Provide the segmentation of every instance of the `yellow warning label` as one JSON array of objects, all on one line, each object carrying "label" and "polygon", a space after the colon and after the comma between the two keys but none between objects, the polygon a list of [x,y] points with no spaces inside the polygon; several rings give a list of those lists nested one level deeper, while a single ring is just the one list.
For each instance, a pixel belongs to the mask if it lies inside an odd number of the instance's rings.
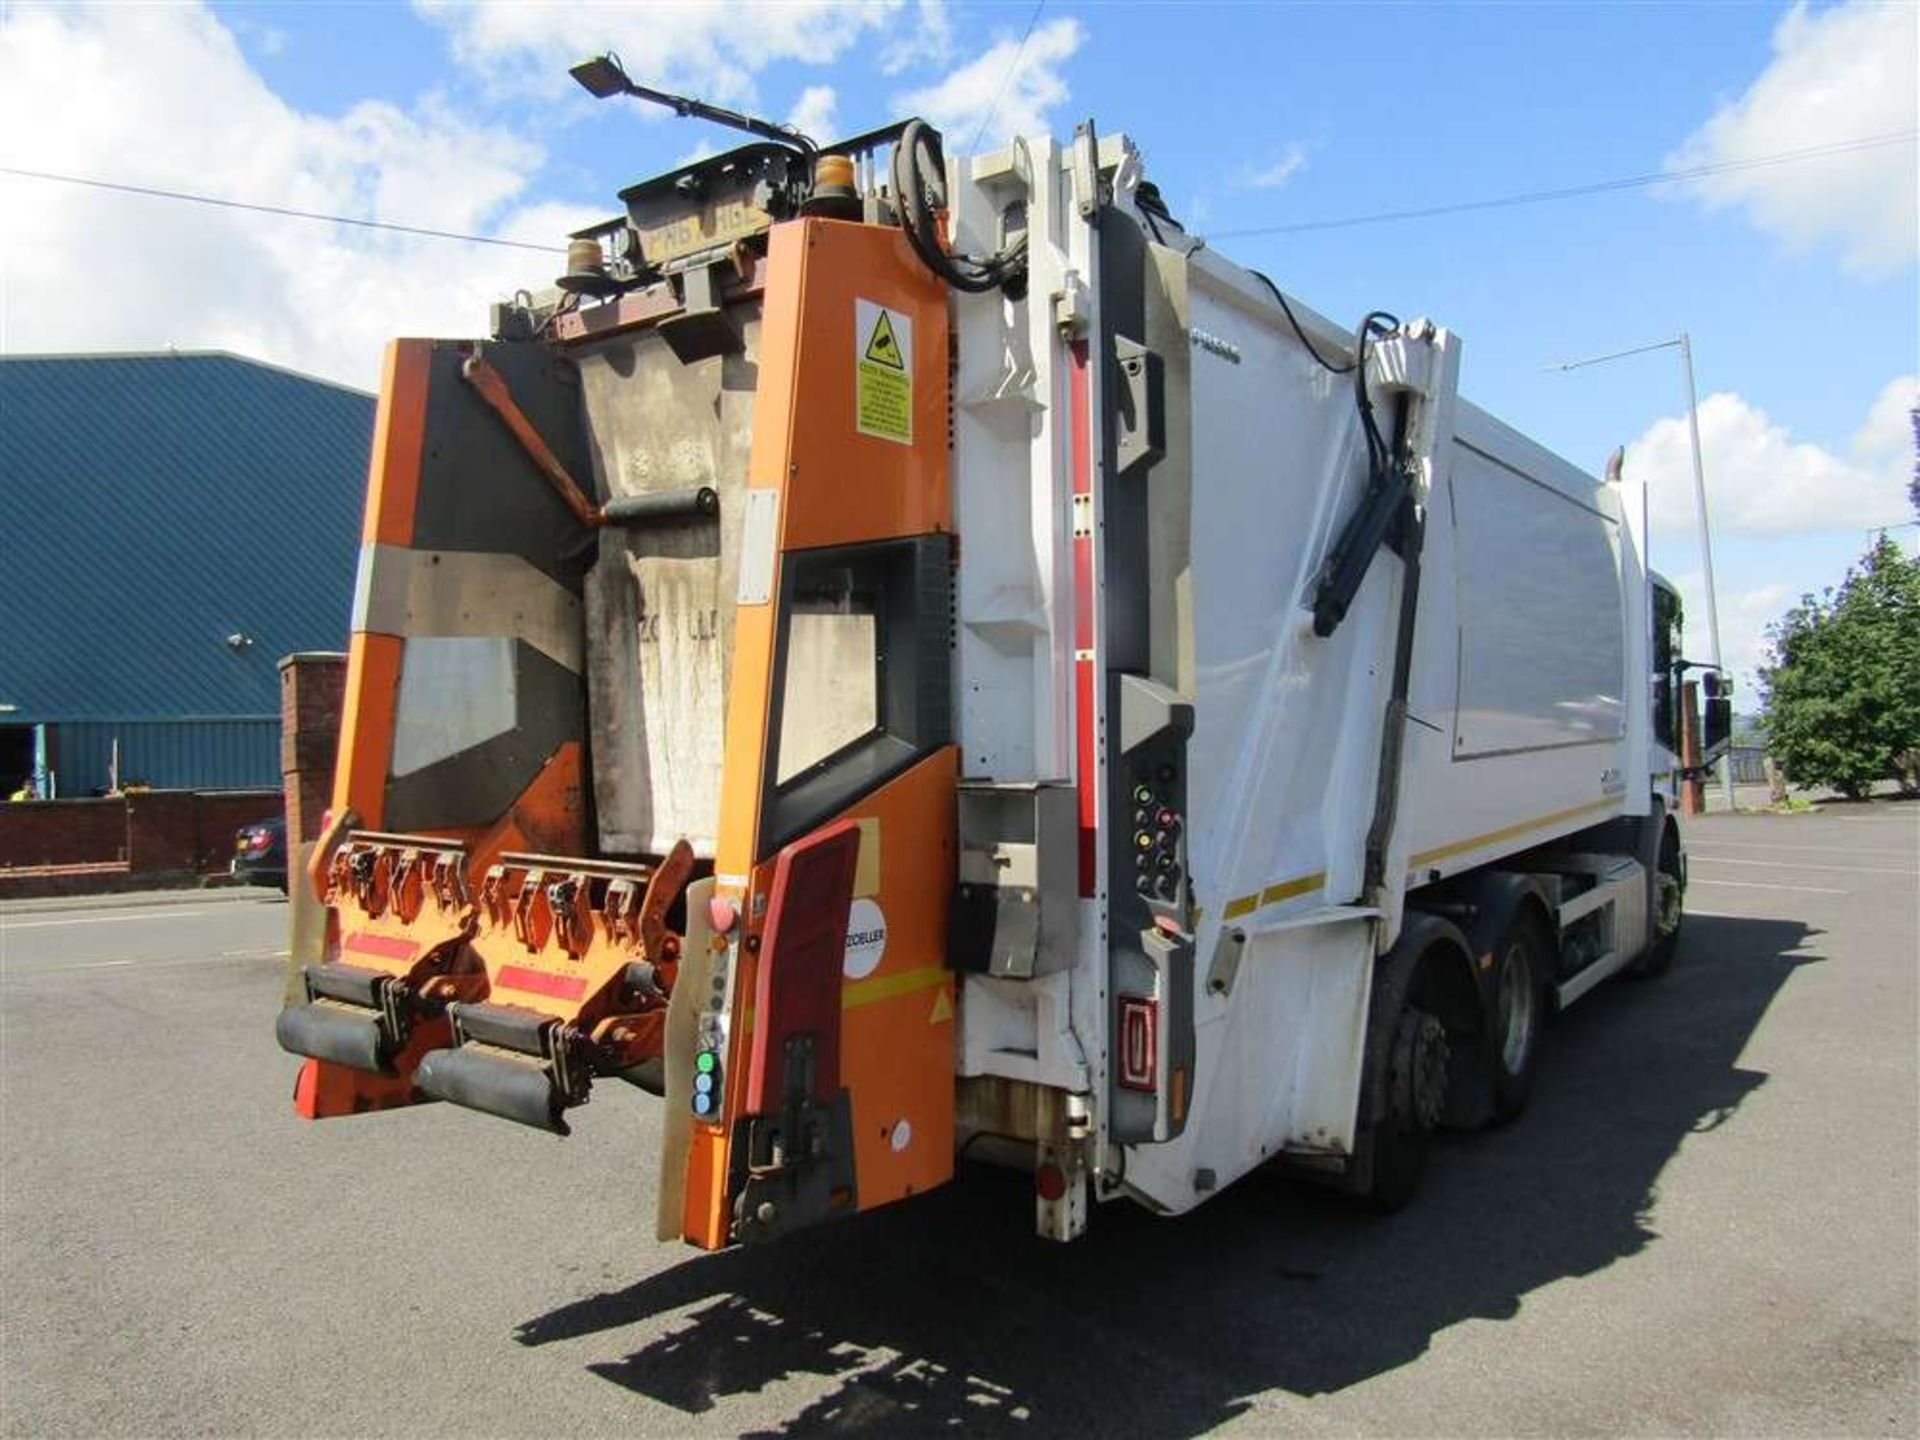
[{"label": "yellow warning label", "polygon": [[951,1019],[953,1015],[953,1010],[944,985],[938,992],[929,1017],[929,1024],[937,1024]]},{"label": "yellow warning label", "polygon": [[885,309],[880,309],[864,353],[864,360],[902,370],[906,369],[895,335],[890,315]]},{"label": "yellow warning label", "polygon": [[856,386],[856,427],[860,433],[904,444],[913,443],[912,317],[865,299],[856,299],[855,354]]}]

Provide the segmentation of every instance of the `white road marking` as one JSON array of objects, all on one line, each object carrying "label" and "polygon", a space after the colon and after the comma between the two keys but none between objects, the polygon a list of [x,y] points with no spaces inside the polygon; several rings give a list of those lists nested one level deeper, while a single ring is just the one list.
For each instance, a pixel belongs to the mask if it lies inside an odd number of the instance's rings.
[{"label": "white road marking", "polygon": [[189,918],[209,913],[203,911],[166,909],[162,910],[132,911],[123,913],[58,920],[30,921],[11,921],[0,918],[0,931],[53,927],[147,919]]},{"label": "white road marking", "polygon": [[1768,868],[1831,870],[1851,873],[1893,875],[1911,878],[1920,872],[1915,870],[1843,865],[1827,865],[1804,862],[1772,862],[1714,855],[1689,850],[1689,859],[1721,864]]},{"label": "white road marking", "polygon": [[[1838,842],[1815,845],[1794,845],[1759,842],[1743,842],[1714,837],[1711,842],[1714,847],[1738,849],[1757,849],[1765,851],[1814,851],[1822,853],[1832,853],[1842,848]],[[1901,858],[1912,858],[1915,852],[1901,849],[1880,849],[1846,846],[1846,854],[1868,854]]]},{"label": "white road marking", "polygon": [[[15,980],[35,977],[56,976],[72,972],[93,971],[109,969],[133,969],[143,972],[149,970],[223,964],[227,957],[197,956],[131,960],[126,959],[91,962],[67,963],[56,961],[43,961],[23,968],[14,963],[0,964],[0,979]],[[265,959],[277,957],[263,953],[249,958]]]},{"label": "white road marking", "polygon": [[1703,877],[1689,876],[1689,885],[1711,885],[1734,888],[1750,888],[1836,895],[1849,895],[1850,891],[1836,888],[1803,886],[1776,883],[1746,882],[1708,879]]}]

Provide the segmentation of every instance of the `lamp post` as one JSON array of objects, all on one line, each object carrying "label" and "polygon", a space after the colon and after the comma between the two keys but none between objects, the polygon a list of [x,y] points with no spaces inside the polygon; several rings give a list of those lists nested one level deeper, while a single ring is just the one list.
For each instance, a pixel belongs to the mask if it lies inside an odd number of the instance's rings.
[{"label": "lamp post", "polygon": [[[1698,420],[1698,404],[1689,334],[1684,331],[1674,338],[1608,354],[1559,364],[1550,368],[1569,371],[1658,350],[1678,348],[1682,358],[1687,397],[1687,409],[1698,538],[1705,587],[1710,653],[1714,669],[1724,676],[1707,504]],[[1734,787],[1730,760],[1720,768],[1723,793],[1729,812],[1734,809]]]}]

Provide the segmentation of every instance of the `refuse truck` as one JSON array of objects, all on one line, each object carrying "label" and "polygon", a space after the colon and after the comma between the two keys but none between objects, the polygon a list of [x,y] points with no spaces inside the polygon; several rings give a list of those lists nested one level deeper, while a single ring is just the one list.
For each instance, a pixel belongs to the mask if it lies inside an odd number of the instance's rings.
[{"label": "refuse truck", "polygon": [[[917,120],[828,147],[759,121],[752,143],[631,186],[618,216],[571,237],[564,268],[494,307],[485,339],[399,339],[387,351],[371,458],[333,803],[308,874],[328,908],[326,954],[301,968],[277,1038],[299,1057],[295,1110],[317,1120],[440,1100],[564,1136],[579,1105],[660,1106],[656,1232],[709,1249],[761,1241],[939,1189],[963,1157],[1030,1170],[1038,1234],[1072,1239],[1101,1200],[1178,1216],[1260,1166],[1285,1166],[1389,1209],[1413,1193],[1436,1128],[1498,1124],[1526,1106],[1549,1017],[1615,974],[1664,971],[1680,931],[1687,866],[1677,817],[1678,599],[1647,567],[1645,493],[1615,459],[1598,480],[1472,405],[1458,393],[1463,342],[1440,323],[1374,312],[1347,329],[1207,246],[1172,216],[1131,141],[1093,126],[963,157]],[[603,60],[582,82],[648,95]],[[1708,705],[1708,745],[1725,738],[1725,699]]]}]

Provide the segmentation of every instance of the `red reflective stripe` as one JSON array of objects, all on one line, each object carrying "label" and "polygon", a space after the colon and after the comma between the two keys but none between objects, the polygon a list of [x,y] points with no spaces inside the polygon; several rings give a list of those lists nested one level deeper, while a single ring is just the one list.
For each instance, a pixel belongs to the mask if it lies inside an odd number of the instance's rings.
[{"label": "red reflective stripe", "polygon": [[1070,429],[1072,449],[1073,488],[1075,495],[1091,495],[1091,406],[1088,344],[1084,340],[1070,345],[1071,369],[1069,389]]},{"label": "red reflective stripe", "polygon": [[[1079,839],[1079,888],[1081,896],[1091,898],[1097,891],[1097,751],[1095,727],[1095,665],[1090,655],[1096,646],[1096,601],[1093,536],[1074,536],[1073,555],[1075,609],[1074,628],[1077,655],[1075,663],[1077,787]],[[1091,398],[1088,344],[1082,340],[1070,346],[1069,404],[1071,481],[1074,495],[1092,499]]]},{"label": "red reflective stripe", "polygon": [[1093,541],[1092,536],[1075,536],[1073,540],[1073,556],[1075,611],[1075,649],[1088,652],[1094,648],[1095,602],[1092,555]]},{"label": "red reflective stripe", "polygon": [[356,932],[345,937],[342,942],[343,949],[393,960],[411,960],[419,949],[417,944],[403,938]]},{"label": "red reflective stripe", "polygon": [[1097,810],[1093,780],[1096,763],[1094,700],[1094,666],[1092,660],[1080,660],[1075,666],[1077,729],[1076,735],[1078,787],[1079,866],[1080,895],[1090,898],[1096,893],[1097,867]]},{"label": "red reflective stripe", "polygon": [[578,1000],[584,995],[587,983],[584,977],[559,976],[518,966],[510,965],[502,967],[495,983],[500,986],[559,999]]}]

